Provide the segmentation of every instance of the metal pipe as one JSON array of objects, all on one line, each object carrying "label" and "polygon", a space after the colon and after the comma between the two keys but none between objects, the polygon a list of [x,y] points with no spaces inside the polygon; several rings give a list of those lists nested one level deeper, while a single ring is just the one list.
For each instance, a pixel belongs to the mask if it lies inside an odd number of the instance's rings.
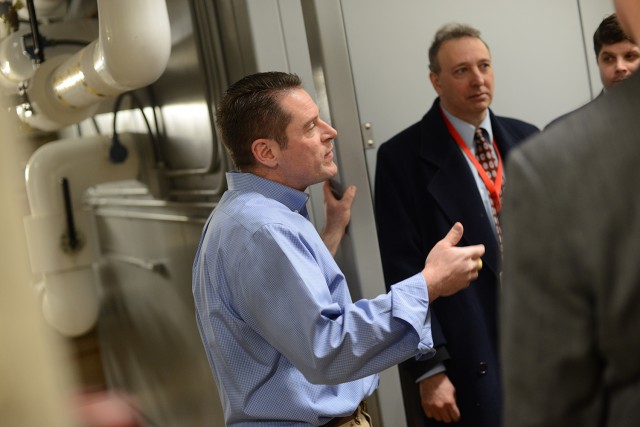
[{"label": "metal pipe", "polygon": [[104,217],[110,217],[130,219],[134,219],[158,221],[162,221],[184,223],[191,223],[202,224],[206,223],[207,217],[199,217],[184,215],[153,213],[136,212],[127,210],[118,210],[114,209],[98,208],[95,213],[97,216]]},{"label": "metal pipe", "polygon": [[176,202],[163,200],[151,199],[114,198],[92,198],[87,200],[87,204],[94,206],[113,206],[136,207],[162,208],[199,209],[213,209],[218,204],[213,202]]},{"label": "metal pipe", "polygon": [[128,188],[124,188],[120,187],[116,188],[101,188],[93,187],[87,190],[87,195],[90,197],[94,197],[98,198],[101,197],[124,196],[146,196],[151,195],[147,188],[140,187]]},{"label": "metal pipe", "polygon": [[133,265],[146,270],[160,273],[162,274],[166,272],[166,264],[162,261],[151,261],[136,257],[113,253],[108,253],[103,255],[107,260],[117,262]]}]

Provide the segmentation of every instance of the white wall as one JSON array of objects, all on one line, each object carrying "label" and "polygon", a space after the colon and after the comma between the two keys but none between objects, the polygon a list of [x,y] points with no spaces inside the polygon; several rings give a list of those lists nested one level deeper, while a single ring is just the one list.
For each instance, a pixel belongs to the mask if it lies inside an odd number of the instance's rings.
[{"label": "white wall", "polygon": [[[491,49],[495,76],[495,93],[492,109],[496,114],[518,118],[532,123],[542,128],[554,118],[587,102],[601,88],[590,37],[602,18],[614,10],[609,0],[558,1],[554,0],[486,0],[482,2],[471,0],[451,0],[444,2],[417,0],[343,0],[342,3],[361,120],[372,122],[377,145],[366,152],[370,177],[374,177],[376,149],[379,145],[404,128],[420,119],[437,96],[428,79],[428,50],[436,30],[447,22],[466,23],[478,28]],[[586,50],[582,27],[586,38]]]}]

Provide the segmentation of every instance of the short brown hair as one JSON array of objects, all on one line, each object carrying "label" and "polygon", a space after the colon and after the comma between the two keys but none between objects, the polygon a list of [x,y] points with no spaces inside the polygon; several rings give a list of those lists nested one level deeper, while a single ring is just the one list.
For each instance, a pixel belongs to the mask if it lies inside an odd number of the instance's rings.
[{"label": "short brown hair", "polygon": [[594,50],[597,58],[603,46],[619,43],[624,41],[628,41],[635,44],[635,42],[626,34],[624,32],[620,26],[615,13],[608,16],[603,20],[594,33],[593,38]]},{"label": "short brown hair", "polygon": [[291,115],[282,109],[279,103],[281,96],[285,93],[301,87],[301,79],[295,74],[280,72],[265,72],[249,75],[244,77],[229,87],[216,111],[216,121],[224,142],[236,167],[241,170],[252,167],[256,162],[251,150],[251,144],[257,139],[264,138],[276,140],[283,149],[287,145],[286,129],[291,119]]}]

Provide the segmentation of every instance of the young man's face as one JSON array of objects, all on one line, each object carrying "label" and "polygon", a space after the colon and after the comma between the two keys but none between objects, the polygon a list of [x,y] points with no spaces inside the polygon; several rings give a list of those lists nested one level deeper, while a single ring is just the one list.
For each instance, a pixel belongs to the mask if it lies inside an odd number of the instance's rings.
[{"label": "young man's face", "polygon": [[640,65],[640,50],[637,45],[625,40],[618,43],[603,45],[598,55],[597,60],[601,80],[603,85],[606,89],[610,89],[616,84],[628,78],[631,74],[637,70]]}]

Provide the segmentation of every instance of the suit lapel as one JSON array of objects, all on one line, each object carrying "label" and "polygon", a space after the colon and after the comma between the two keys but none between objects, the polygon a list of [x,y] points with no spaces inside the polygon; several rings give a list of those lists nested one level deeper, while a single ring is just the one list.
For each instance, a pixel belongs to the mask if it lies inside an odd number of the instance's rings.
[{"label": "suit lapel", "polygon": [[506,158],[510,150],[516,145],[517,141],[516,137],[503,126],[491,111],[489,113],[494,136],[503,161],[503,166],[506,161]]},{"label": "suit lapel", "polygon": [[[435,170],[431,180],[427,183],[429,192],[433,197],[449,220],[451,225],[457,221],[461,222],[464,227],[463,244],[468,245],[481,243],[485,245],[485,252],[484,260],[487,267],[497,276],[499,269],[499,248],[476,184],[475,180],[461,151],[449,133],[439,111],[438,99],[423,119],[423,125],[421,131],[421,138],[420,155],[423,161],[430,163]],[[427,129],[433,130],[427,133]]]}]

